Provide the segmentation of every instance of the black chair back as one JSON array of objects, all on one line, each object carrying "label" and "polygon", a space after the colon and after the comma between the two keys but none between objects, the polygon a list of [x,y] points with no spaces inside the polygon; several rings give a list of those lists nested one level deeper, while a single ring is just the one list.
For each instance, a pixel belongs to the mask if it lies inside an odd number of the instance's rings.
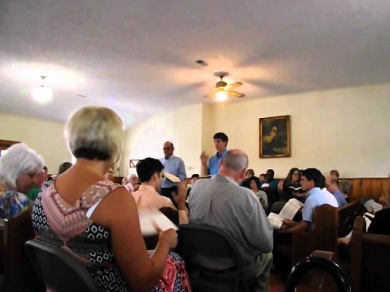
[{"label": "black chair back", "polygon": [[50,245],[35,239],[26,242],[25,247],[30,260],[35,269],[36,273],[47,286],[59,292],[76,292],[80,291],[91,292],[95,292],[100,291],[95,281],[82,264],[73,256],[68,252],[61,248]]},{"label": "black chair back", "polygon": [[179,244],[177,251],[183,258],[186,263],[186,268],[191,281],[191,284],[194,292],[201,291],[210,291],[214,292],[225,291],[239,291],[240,281],[240,267],[238,259],[239,257],[237,249],[228,235],[222,230],[213,226],[189,224],[180,226],[179,235]]},{"label": "black chair back", "polygon": [[325,271],[329,273],[336,282],[339,289],[338,291],[347,292],[352,292],[352,290],[349,278],[342,268],[336,263],[332,260],[324,258],[318,257],[305,257],[292,268],[286,283],[285,292],[294,292],[296,287],[305,274],[312,269],[320,269]]}]

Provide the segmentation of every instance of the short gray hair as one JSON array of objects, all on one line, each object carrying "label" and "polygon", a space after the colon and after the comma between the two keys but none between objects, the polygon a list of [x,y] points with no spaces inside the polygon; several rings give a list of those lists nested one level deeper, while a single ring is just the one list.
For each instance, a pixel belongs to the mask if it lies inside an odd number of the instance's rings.
[{"label": "short gray hair", "polygon": [[65,127],[65,138],[67,141],[68,147],[72,154],[77,158],[83,158],[91,160],[95,159],[103,161],[110,160],[114,163],[118,162],[120,159],[122,151],[124,134],[123,123],[119,116],[110,108],[90,106],[81,109],[75,113],[73,115],[67,123]]},{"label": "short gray hair", "polygon": [[241,150],[236,149],[232,149],[227,152],[226,156],[222,159],[221,164],[223,164],[227,167],[235,171],[240,171],[245,169],[248,167],[249,161],[247,154],[246,154]]},{"label": "short gray hair", "polygon": [[8,148],[6,154],[0,158],[0,181],[8,187],[14,190],[18,189],[17,188],[16,182],[20,175],[26,174],[32,171],[36,171],[38,172],[42,170],[44,161],[42,157],[33,150],[29,148],[26,144],[18,143]]}]

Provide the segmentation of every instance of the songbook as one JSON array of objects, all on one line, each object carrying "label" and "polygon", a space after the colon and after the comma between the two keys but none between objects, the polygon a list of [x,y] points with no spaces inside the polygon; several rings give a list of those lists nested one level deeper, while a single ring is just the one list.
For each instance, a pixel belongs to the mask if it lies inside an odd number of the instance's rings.
[{"label": "songbook", "polygon": [[162,231],[167,231],[165,230],[171,229],[178,230],[178,228],[171,220],[167,218],[164,214],[157,210],[148,210],[146,211],[140,211],[139,216],[140,225],[141,229],[141,233],[145,236],[157,235],[156,226]]},{"label": "songbook", "polygon": [[296,192],[299,191],[300,191],[302,190],[302,186],[299,186],[295,187],[291,185],[290,187],[289,185],[289,189],[291,189]]},{"label": "songbook", "polygon": [[270,222],[274,229],[280,229],[283,224],[282,220],[287,219],[288,219],[292,220],[296,214],[304,205],[304,204],[294,198],[292,198],[286,203],[282,209],[279,214],[273,213],[271,212],[268,216],[268,218]]},{"label": "songbook", "polygon": [[174,183],[180,183],[180,178],[168,172],[164,172],[164,176],[169,180]]},{"label": "songbook", "polygon": [[383,206],[380,204],[375,202],[374,200],[370,199],[364,203],[364,207],[366,208],[368,212],[373,213],[375,213],[383,209]]}]

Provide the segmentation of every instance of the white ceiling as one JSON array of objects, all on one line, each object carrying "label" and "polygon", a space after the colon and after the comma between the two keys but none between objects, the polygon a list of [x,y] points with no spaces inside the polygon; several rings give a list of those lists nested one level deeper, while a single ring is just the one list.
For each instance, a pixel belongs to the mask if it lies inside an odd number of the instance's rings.
[{"label": "white ceiling", "polygon": [[[390,82],[390,0],[384,0],[188,0],[69,0],[65,1],[45,0],[14,0],[0,2],[0,112],[16,114],[63,122],[73,110],[85,105],[96,104],[109,106],[119,112],[128,125],[157,112],[183,105],[202,101],[202,97],[217,81],[213,74],[216,70],[230,71],[229,82],[242,81],[245,85],[236,90],[247,94],[245,99],[325,89],[385,83]],[[30,90],[40,85],[40,75],[47,75],[46,86],[54,88],[54,101],[43,106],[32,101]],[[194,62],[200,58],[208,63],[209,67],[201,67]]]}]

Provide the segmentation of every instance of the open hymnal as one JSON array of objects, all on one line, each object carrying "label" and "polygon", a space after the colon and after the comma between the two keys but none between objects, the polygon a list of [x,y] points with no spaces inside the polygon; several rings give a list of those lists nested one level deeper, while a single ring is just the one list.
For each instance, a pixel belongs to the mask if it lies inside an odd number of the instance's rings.
[{"label": "open hymnal", "polygon": [[296,213],[305,205],[296,199],[294,198],[292,199],[291,199],[286,203],[282,209],[279,214],[273,213],[271,212],[268,216],[268,218],[270,222],[274,229],[280,229],[283,223],[282,221],[285,219],[289,219],[292,220],[296,214]]},{"label": "open hymnal", "polygon": [[156,210],[148,210],[146,211],[141,211],[139,214],[140,225],[141,229],[141,233],[145,236],[157,235],[156,227],[158,227],[161,231],[165,231],[172,228],[173,229],[178,230],[178,227],[162,213],[160,211]]},{"label": "open hymnal", "polygon": [[302,187],[300,186],[295,187],[293,186],[289,186],[289,189],[293,189],[291,190],[298,192],[296,191],[301,191],[302,189]]},{"label": "open hymnal", "polygon": [[380,204],[375,202],[374,200],[370,199],[364,203],[364,206],[368,212],[373,213],[377,213],[375,212],[379,211],[383,209],[383,206]]},{"label": "open hymnal", "polygon": [[164,172],[164,176],[169,180],[172,182],[176,183],[180,183],[180,178],[168,172]]}]

